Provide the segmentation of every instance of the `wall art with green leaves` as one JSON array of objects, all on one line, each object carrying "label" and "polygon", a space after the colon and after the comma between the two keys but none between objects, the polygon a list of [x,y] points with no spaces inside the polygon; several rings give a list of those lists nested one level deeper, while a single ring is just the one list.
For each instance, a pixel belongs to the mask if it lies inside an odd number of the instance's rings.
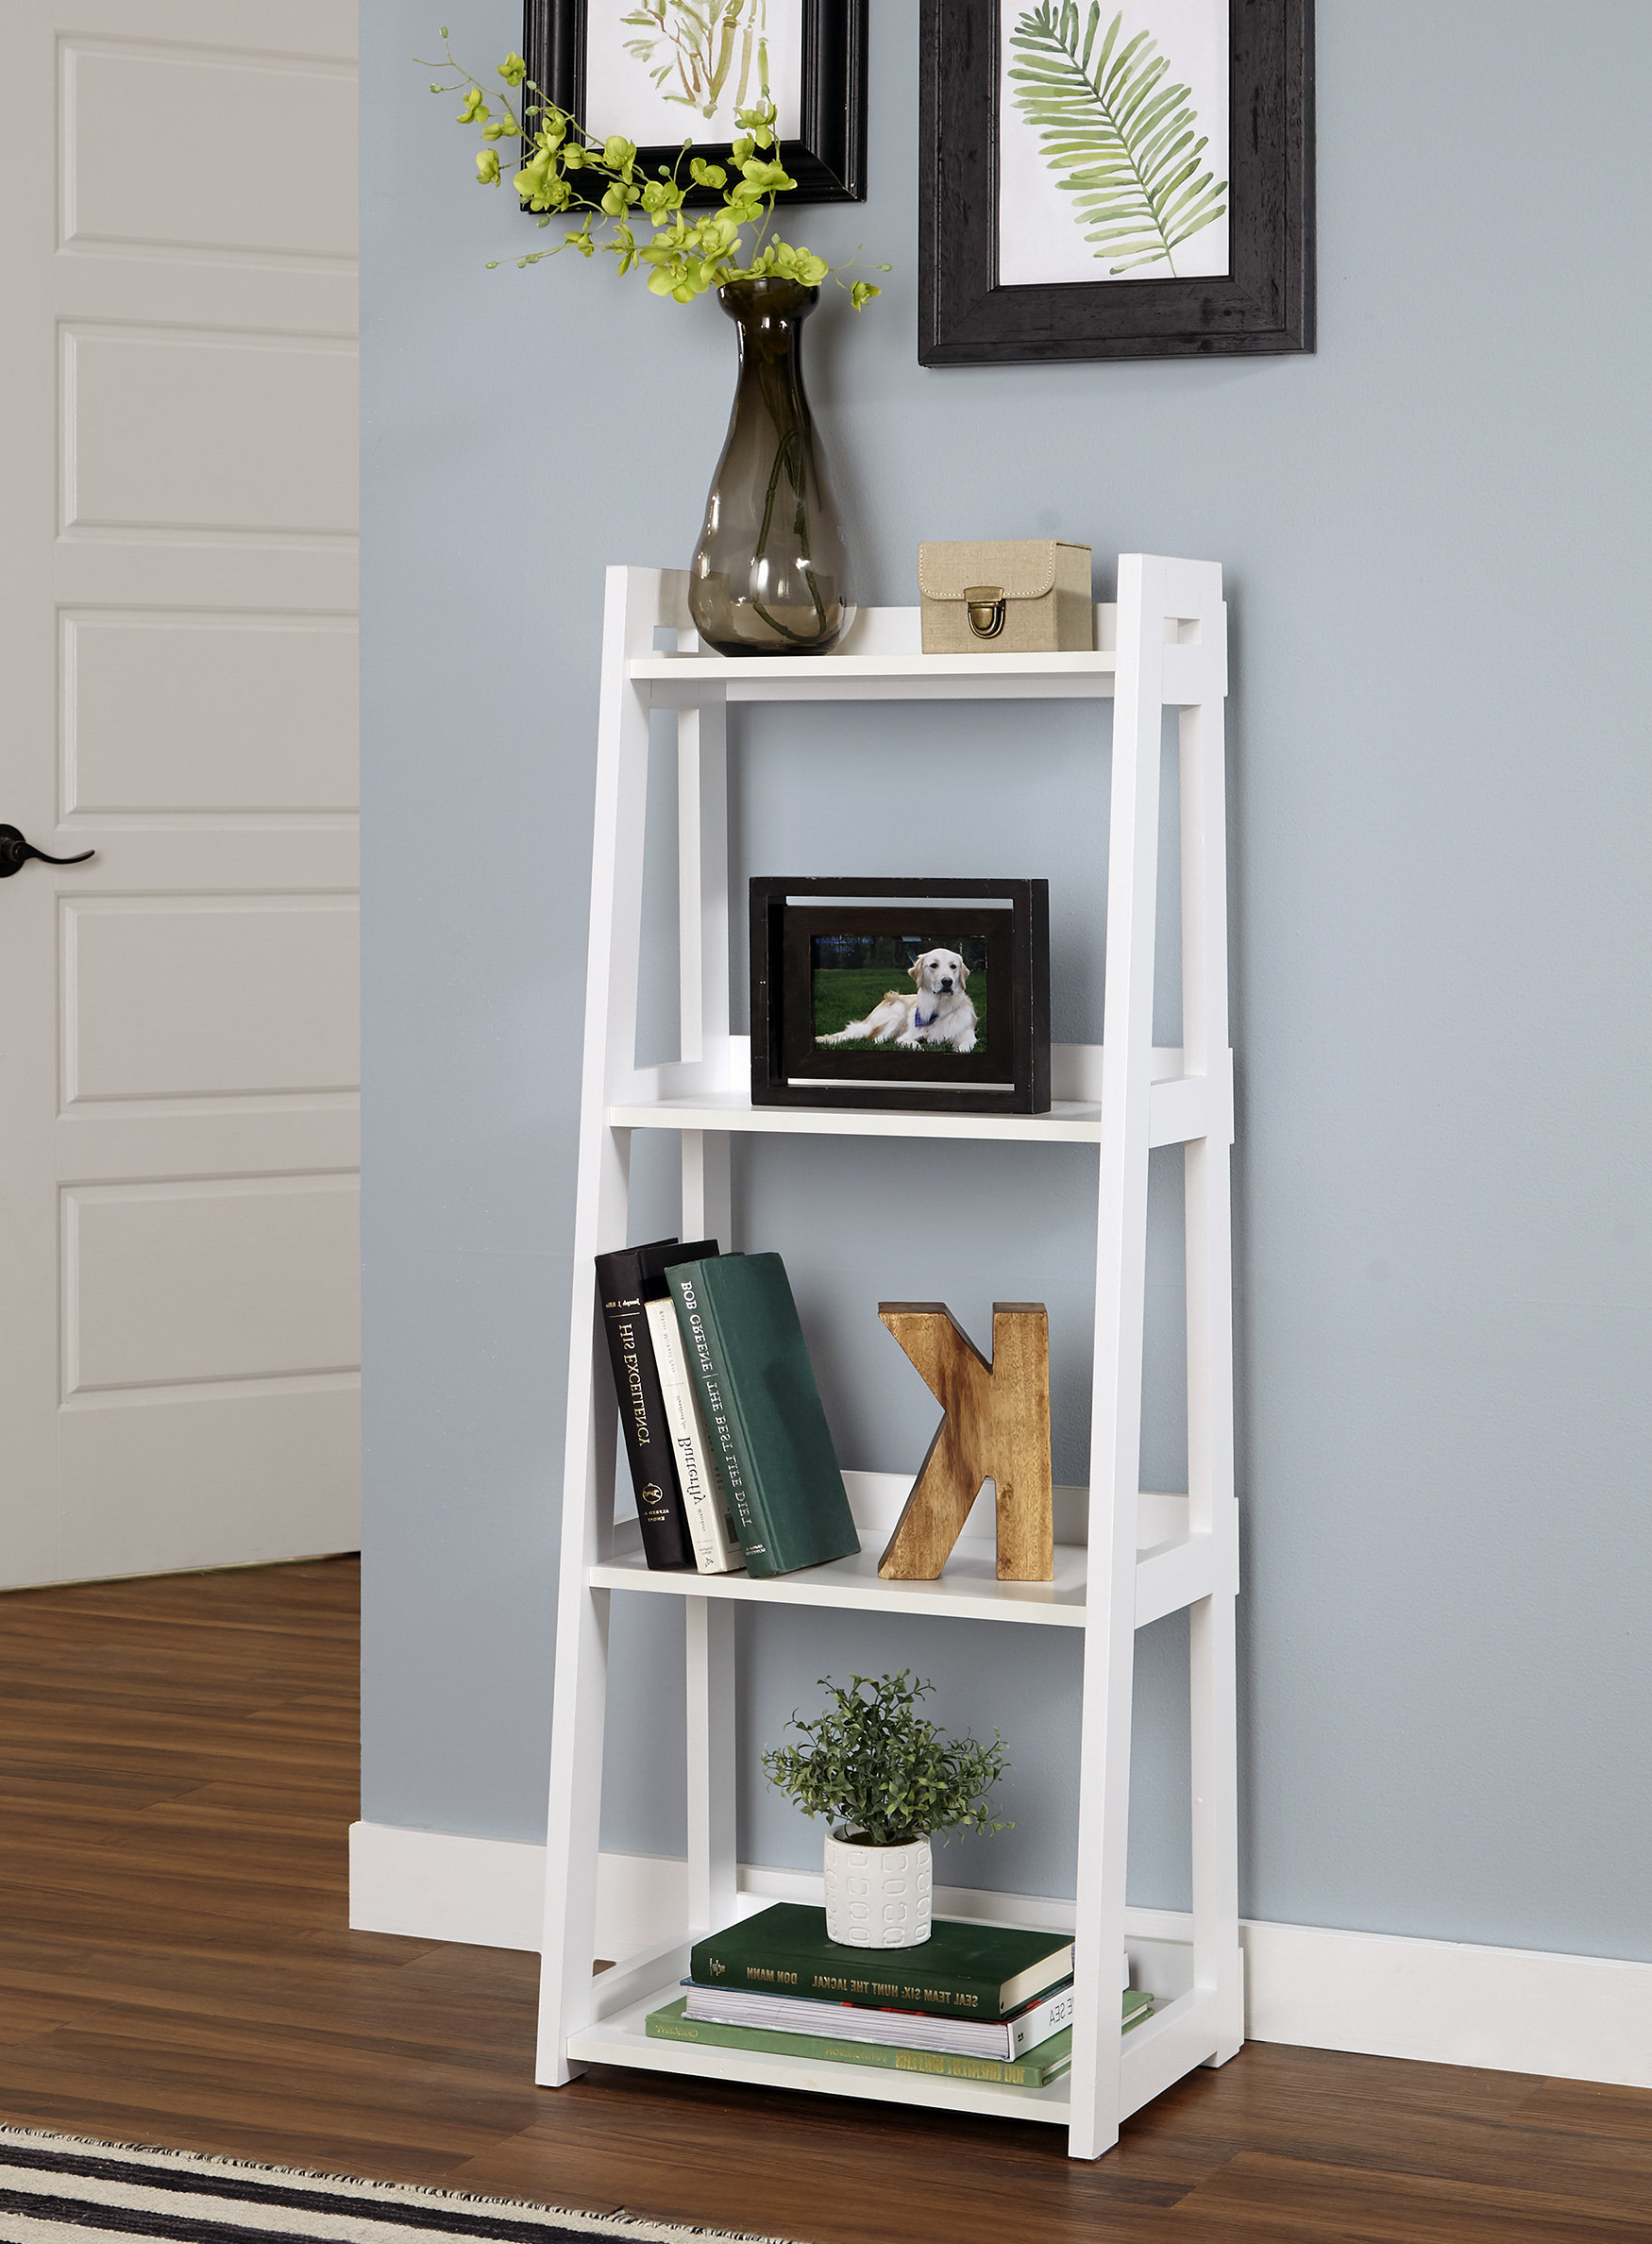
[{"label": "wall art with green leaves", "polygon": [[737,110],[771,99],[782,110],[781,132],[795,132],[801,75],[802,0],[588,0],[586,41],[588,97],[595,116],[611,108],[615,120],[635,120],[626,128],[649,139],[672,128],[709,136],[734,132]]},{"label": "wall art with green leaves", "polygon": [[920,361],[932,364],[1044,359],[1179,356],[1313,348],[1313,0],[922,0],[920,159]]},{"label": "wall art with green leaves", "polygon": [[1001,103],[1000,271],[1005,282],[1171,278],[1227,273],[1228,0],[1130,0],[1115,10],[1108,0],[1001,0],[1008,100]]},{"label": "wall art with green leaves", "polygon": [[[784,199],[794,204],[865,199],[865,88],[868,0],[524,0],[522,48],[531,76],[555,106],[580,118],[598,140],[618,132],[638,144],[640,163],[650,176],[689,140],[702,160],[727,163],[740,111],[773,104],[780,160],[795,183]],[[686,198],[692,208],[707,205],[710,195],[696,187]]]}]

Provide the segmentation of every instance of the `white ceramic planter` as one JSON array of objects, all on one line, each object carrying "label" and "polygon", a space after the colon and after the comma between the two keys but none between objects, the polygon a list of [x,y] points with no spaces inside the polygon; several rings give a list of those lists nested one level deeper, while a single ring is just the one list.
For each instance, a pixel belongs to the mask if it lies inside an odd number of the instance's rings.
[{"label": "white ceramic planter", "polygon": [[840,1828],[832,1831],[824,1843],[825,1904],[828,1939],[846,1946],[890,1949],[918,1946],[930,1938],[933,1882],[931,1846],[927,1835],[899,1846],[878,1848]]}]

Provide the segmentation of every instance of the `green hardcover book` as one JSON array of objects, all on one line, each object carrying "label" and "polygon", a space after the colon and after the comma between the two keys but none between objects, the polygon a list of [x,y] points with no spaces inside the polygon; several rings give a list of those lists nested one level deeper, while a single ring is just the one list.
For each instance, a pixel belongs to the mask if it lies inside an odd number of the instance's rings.
[{"label": "green hardcover book", "polygon": [[858,1553],[860,1546],[783,1261],[776,1253],[721,1257],[674,1265],[666,1273],[677,1306],[688,1367],[699,1392],[706,1427],[734,1515],[748,1574],[763,1578]]},{"label": "green hardcover book", "polygon": [[1019,2060],[1005,2060],[965,2056],[811,2035],[690,2021],[683,2016],[687,1998],[680,1998],[648,2016],[645,2029],[649,2037],[790,2056],[819,2063],[849,2064],[994,2084],[1037,2088],[1066,2073],[1070,2067],[1071,2030],[1068,2027]]},{"label": "green hardcover book", "polygon": [[1072,1974],[1072,1936],[970,1921],[934,1919],[930,1940],[913,1948],[864,1949],[833,1943],[826,1937],[824,1910],[780,1902],[693,1945],[690,1976],[697,1982],[851,2002],[873,2008],[906,2007],[937,2015],[997,2020]]}]

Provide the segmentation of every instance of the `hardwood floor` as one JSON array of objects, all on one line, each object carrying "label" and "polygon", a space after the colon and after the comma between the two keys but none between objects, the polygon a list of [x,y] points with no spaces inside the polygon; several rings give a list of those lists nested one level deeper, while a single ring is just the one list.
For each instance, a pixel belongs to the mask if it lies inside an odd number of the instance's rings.
[{"label": "hardwood floor", "polygon": [[1129,2124],[1120,2148],[1093,2168],[1068,2162],[1056,2132],[602,2071],[553,2094],[532,2086],[533,1958],[347,1931],[346,1828],[356,1812],[356,1567],[334,1562],[15,1594],[0,1599],[0,2117],[22,2124],[694,2222],[826,2244],[1012,2244],[1023,2237],[1100,2244],[1586,2244],[1652,2236],[1652,2093],[1252,2044],[1223,2071],[1195,2075]]}]

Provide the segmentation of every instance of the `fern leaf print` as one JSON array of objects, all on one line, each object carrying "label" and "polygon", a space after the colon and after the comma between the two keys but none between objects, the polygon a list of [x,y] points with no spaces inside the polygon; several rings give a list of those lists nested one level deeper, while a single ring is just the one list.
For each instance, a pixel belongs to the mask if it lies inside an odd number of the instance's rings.
[{"label": "fern leaf print", "polygon": [[1017,109],[1037,135],[1042,159],[1062,193],[1071,196],[1073,217],[1110,278],[1177,278],[1176,250],[1225,214],[1228,186],[1205,160],[1209,136],[1201,133],[1188,85],[1174,78],[1172,62],[1147,29],[1129,30],[1121,9],[1104,25],[1100,0],[1082,14],[1074,0],[1041,0],[1020,11],[1009,37],[1015,59],[1009,73]]}]

